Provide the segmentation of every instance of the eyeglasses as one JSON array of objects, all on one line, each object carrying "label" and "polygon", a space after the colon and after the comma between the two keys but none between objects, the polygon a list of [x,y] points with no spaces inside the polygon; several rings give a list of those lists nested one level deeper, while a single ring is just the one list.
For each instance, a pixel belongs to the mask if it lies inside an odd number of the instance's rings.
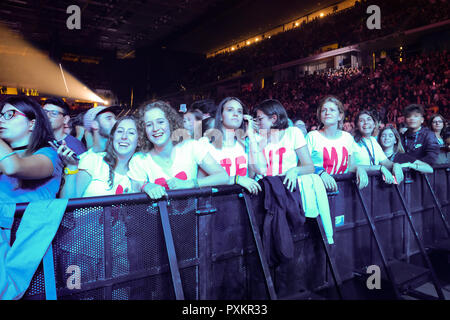
[{"label": "eyeglasses", "polygon": [[56,111],[58,110],[50,110],[42,109],[46,112],[47,116],[50,116],[54,118],[59,117],[57,116],[61,114],[64,115],[64,112]]},{"label": "eyeglasses", "polygon": [[26,115],[16,110],[8,110],[4,112],[0,112],[0,120],[2,117],[6,120],[9,120],[13,118],[16,114],[21,115],[25,117],[26,117]]},{"label": "eyeglasses", "polygon": [[431,122],[434,124],[441,124],[444,122],[441,120],[436,120]]}]

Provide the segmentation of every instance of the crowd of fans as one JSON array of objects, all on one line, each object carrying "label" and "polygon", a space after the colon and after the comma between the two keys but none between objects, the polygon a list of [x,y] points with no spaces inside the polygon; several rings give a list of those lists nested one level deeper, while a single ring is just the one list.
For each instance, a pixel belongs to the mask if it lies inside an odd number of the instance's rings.
[{"label": "crowd of fans", "polygon": [[402,113],[404,107],[412,103],[424,105],[427,119],[434,113],[441,113],[447,120],[450,116],[449,99],[449,92],[450,54],[446,50],[438,52],[424,53],[407,59],[401,63],[395,62],[388,57],[381,59],[374,70],[367,68],[351,68],[323,73],[315,73],[290,82],[279,82],[274,85],[251,91],[243,91],[241,95],[242,101],[251,107],[266,97],[280,100],[291,118],[300,118],[310,127],[317,127],[318,121],[314,114],[319,101],[324,95],[331,94],[338,96],[343,101],[346,112],[345,130],[350,131],[354,129],[353,122],[358,111],[362,109],[368,109],[376,112],[380,121],[384,124],[390,123],[400,127],[404,126],[405,119]]},{"label": "crowd of fans", "polygon": [[[228,78],[237,72],[252,72],[318,53],[323,46],[336,43],[341,47],[385,36],[394,33],[445,20],[450,17],[450,9],[446,0],[409,0],[391,1],[385,0],[367,1],[357,1],[355,6],[326,16],[322,18],[316,18],[302,24],[298,27],[272,36],[259,42],[228,53],[219,54],[211,58],[205,58],[203,62],[193,66],[181,82],[186,87],[193,87]],[[366,12],[368,5],[378,5],[381,10],[381,29],[368,29],[365,22],[369,16]]]}]

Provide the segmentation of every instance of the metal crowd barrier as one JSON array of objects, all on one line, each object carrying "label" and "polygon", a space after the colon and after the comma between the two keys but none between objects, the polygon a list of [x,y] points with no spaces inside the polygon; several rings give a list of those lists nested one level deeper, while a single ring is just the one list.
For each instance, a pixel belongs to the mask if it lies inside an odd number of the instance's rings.
[{"label": "metal crowd barrier", "polygon": [[[65,215],[53,243],[54,261],[58,299],[105,300],[150,299],[228,300],[245,299],[291,299],[305,292],[316,292],[334,286],[335,270],[342,281],[353,279],[357,270],[369,265],[383,265],[379,255],[353,181],[353,173],[335,176],[340,191],[329,196],[335,244],[324,250],[321,232],[316,219],[309,219],[297,230],[292,230],[295,249],[294,259],[276,266],[269,266],[261,252],[261,237],[265,213],[262,195],[251,196],[236,186],[168,191],[169,198],[152,203],[144,193],[74,199],[69,200]],[[450,186],[449,165],[435,166],[435,173],[424,175],[406,170],[404,182],[399,186],[409,210],[419,237],[427,248],[448,237]],[[387,257],[408,261],[420,251],[408,227],[403,208],[395,188],[384,183],[378,173],[369,174],[369,186],[361,191],[367,210],[377,229]],[[23,299],[45,299],[44,276],[40,265]],[[27,204],[18,204],[13,229],[14,234]],[[428,182],[434,191],[430,192]],[[354,296],[343,298],[358,299]]]}]

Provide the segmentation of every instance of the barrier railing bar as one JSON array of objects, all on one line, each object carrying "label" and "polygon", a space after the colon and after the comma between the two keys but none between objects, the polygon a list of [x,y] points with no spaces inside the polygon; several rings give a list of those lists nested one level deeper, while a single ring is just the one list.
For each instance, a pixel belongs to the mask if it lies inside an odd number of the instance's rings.
[{"label": "barrier railing bar", "polygon": [[[156,203],[156,201],[152,200],[144,193],[130,193],[119,195],[101,196],[69,199],[66,211],[71,211],[82,208],[91,207],[118,205],[119,204],[128,205],[148,203]],[[175,200],[195,197],[208,196],[212,194],[217,195],[224,195],[236,193],[237,194],[241,190],[237,186],[231,185],[225,185],[212,188],[210,187],[206,187],[191,189],[170,190],[166,191],[168,195],[167,199],[171,199]],[[28,204],[29,203],[17,203],[16,206],[15,218],[21,218]]]},{"label": "barrier railing bar", "polygon": [[[101,279],[95,281],[83,283],[81,285],[81,289],[75,289],[61,288],[57,290],[58,296],[66,295],[79,294],[88,291],[96,289],[104,288],[106,286],[110,286],[119,285],[130,281],[144,279],[152,276],[159,275],[170,272],[170,267],[166,264],[160,267],[151,267],[147,269],[139,271],[134,271],[128,274],[119,276],[113,278],[109,278]],[[192,267],[198,266],[199,262],[199,259],[194,259],[192,260],[187,260],[179,262],[179,266],[180,270]]]},{"label": "barrier railing bar", "polygon": [[170,270],[176,298],[176,300],[184,300],[184,296],[180,274],[176,253],[173,239],[167,207],[167,201],[163,200],[158,202],[159,211],[160,211],[161,220],[165,242],[167,252],[169,261]]}]

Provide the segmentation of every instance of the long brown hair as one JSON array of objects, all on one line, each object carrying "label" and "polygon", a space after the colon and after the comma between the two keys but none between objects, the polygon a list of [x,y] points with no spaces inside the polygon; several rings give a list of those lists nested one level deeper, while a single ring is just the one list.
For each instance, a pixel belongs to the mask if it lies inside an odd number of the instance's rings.
[{"label": "long brown hair", "polygon": [[401,142],[401,138],[399,133],[395,127],[391,124],[387,124],[384,128],[380,130],[378,137],[378,141],[380,142],[380,145],[383,149],[384,151],[384,147],[381,142],[381,136],[385,130],[389,130],[388,129],[392,131],[396,139],[396,143],[394,145],[394,153],[405,153],[405,151],[403,147]]},{"label": "long brown hair", "polygon": [[[108,183],[111,190],[114,185],[114,173],[118,160],[117,152],[114,148],[114,135],[120,123],[125,120],[131,120],[135,122],[137,128],[137,121],[135,117],[131,115],[125,116],[118,119],[112,128],[110,134],[106,143],[105,151],[106,153],[103,159],[107,164],[109,168],[109,178]],[[135,152],[139,151],[139,143],[135,151]],[[130,157],[127,164],[128,166],[129,160],[132,158]]]}]

